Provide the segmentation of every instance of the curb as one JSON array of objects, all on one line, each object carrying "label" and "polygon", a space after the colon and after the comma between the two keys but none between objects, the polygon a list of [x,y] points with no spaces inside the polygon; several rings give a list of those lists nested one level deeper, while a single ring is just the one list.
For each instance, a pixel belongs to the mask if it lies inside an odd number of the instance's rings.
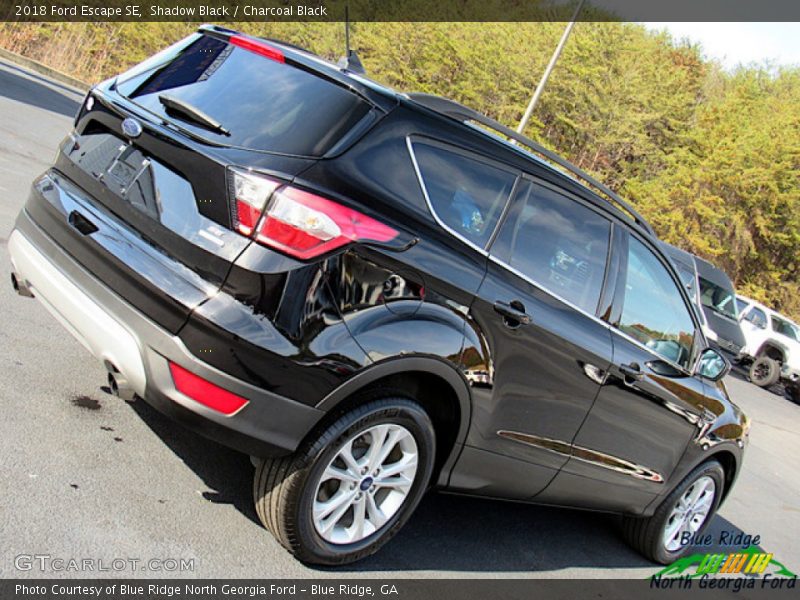
[{"label": "curb", "polygon": [[19,66],[29,69],[39,74],[50,78],[62,84],[73,88],[75,92],[83,94],[89,90],[91,86],[89,84],[65,74],[40,62],[2,48],[0,48],[0,59],[4,59]]}]

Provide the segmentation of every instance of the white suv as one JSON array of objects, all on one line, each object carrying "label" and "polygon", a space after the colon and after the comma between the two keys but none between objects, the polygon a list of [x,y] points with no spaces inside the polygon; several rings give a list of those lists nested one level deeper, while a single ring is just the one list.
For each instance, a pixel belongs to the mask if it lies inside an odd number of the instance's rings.
[{"label": "white suv", "polygon": [[750,380],[761,387],[766,387],[775,383],[780,379],[787,383],[794,400],[798,402],[798,394],[800,390],[800,327],[786,317],[751,299],[737,295],[737,304],[741,326],[746,342],[738,357],[741,363],[745,365],[750,364]]}]

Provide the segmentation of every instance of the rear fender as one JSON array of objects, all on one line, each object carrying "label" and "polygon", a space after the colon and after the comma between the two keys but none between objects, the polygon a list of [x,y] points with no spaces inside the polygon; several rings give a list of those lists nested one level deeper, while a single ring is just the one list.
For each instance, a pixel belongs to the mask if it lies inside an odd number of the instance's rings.
[{"label": "rear fender", "polygon": [[442,463],[437,484],[444,487],[448,484],[451,472],[459,456],[468,431],[471,415],[471,401],[468,383],[452,363],[436,357],[417,355],[415,356],[399,356],[387,359],[360,372],[326,396],[315,408],[329,414],[355,395],[376,382],[396,375],[410,373],[436,376],[452,389],[458,402],[459,414],[458,430],[452,445]]}]

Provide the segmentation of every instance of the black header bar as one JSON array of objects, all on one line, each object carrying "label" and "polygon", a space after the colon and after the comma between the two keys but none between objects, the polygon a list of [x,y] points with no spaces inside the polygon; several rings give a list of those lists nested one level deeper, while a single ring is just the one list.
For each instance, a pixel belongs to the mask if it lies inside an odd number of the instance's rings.
[{"label": "black header bar", "polygon": [[[198,1],[178,0],[0,0],[0,20],[27,22],[146,22],[150,21],[181,22],[274,22],[289,21],[334,22],[344,20],[345,5],[349,5],[350,20],[354,22],[408,21],[477,22],[503,21],[507,22],[570,21],[580,0],[202,0]],[[578,17],[579,21],[688,22],[800,21],[800,0],[586,0]]]}]

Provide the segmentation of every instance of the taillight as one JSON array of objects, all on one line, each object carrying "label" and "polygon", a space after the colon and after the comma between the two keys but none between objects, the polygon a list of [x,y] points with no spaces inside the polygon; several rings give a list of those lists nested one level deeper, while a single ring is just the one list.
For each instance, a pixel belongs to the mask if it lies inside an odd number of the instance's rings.
[{"label": "taillight", "polygon": [[285,58],[283,53],[278,49],[266,43],[241,36],[235,35],[229,38],[230,43],[237,46],[281,63],[285,63]]},{"label": "taillight", "polygon": [[235,413],[248,403],[248,400],[224,389],[210,382],[174,363],[169,362],[169,366],[175,387],[178,391],[201,404],[225,415],[231,415]]},{"label": "taillight", "polygon": [[83,102],[81,106],[75,116],[73,121],[73,125],[76,126],[84,114],[91,111],[93,109],[95,102],[95,98],[93,92],[95,88],[91,88],[85,97]]},{"label": "taillight", "polygon": [[255,175],[235,169],[232,173],[232,190],[234,198],[236,212],[235,217],[237,230],[244,235],[249,236],[253,233],[267,201],[280,183],[262,176]]},{"label": "taillight", "polygon": [[[387,242],[395,238],[398,232],[392,228],[357,211],[315,194],[286,185],[282,186],[269,178],[238,170],[232,170],[234,199],[236,208],[235,225],[239,232],[250,236],[254,230],[256,241],[301,259],[308,259],[324,254],[351,242],[364,240]],[[258,217],[263,207],[267,207],[259,221]]]}]

